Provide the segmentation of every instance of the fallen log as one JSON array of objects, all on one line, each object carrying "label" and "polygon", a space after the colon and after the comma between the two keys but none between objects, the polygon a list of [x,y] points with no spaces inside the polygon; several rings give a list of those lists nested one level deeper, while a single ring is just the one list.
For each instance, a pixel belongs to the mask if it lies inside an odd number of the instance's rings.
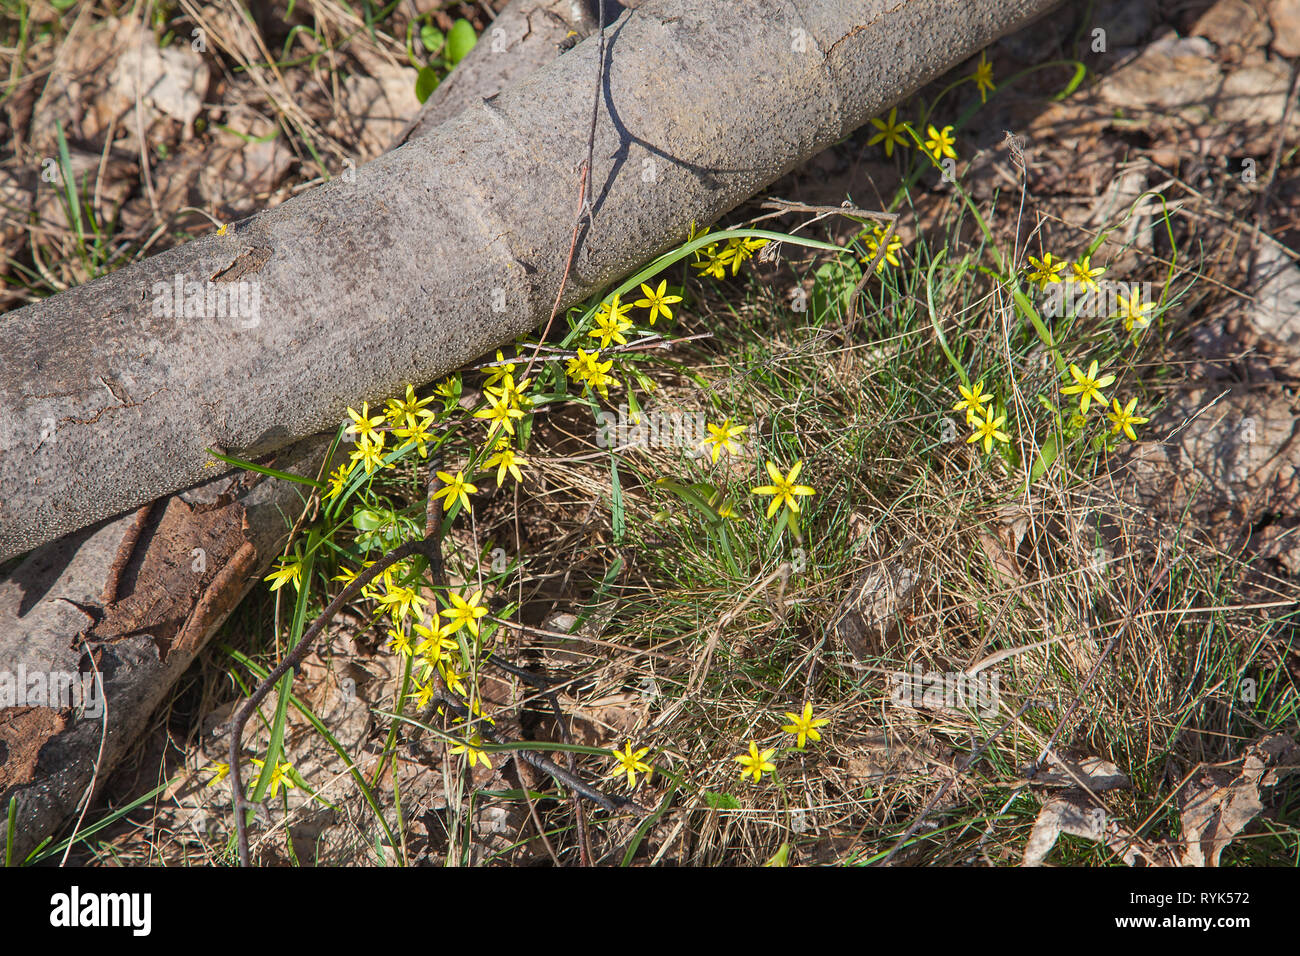
[{"label": "fallen log", "polygon": [[12,414],[0,418],[0,560],[221,473],[208,448],[255,458],[337,425],[349,404],[391,396],[408,382],[425,383],[532,329],[549,314],[568,256],[557,224],[571,219],[584,162],[601,50],[608,47],[591,152],[592,222],[585,228],[561,305],[578,301],[684,237],[691,221],[709,222],[995,37],[1053,5],[1054,0],[905,0],[890,7],[877,0],[817,4],[770,0],[717,5],[699,0],[654,0],[620,16],[605,32],[605,46],[592,37],[520,84],[461,112],[428,134],[358,169],[353,181],[337,180],[233,226],[227,234],[197,240],[11,314],[0,327],[0,393]]}]

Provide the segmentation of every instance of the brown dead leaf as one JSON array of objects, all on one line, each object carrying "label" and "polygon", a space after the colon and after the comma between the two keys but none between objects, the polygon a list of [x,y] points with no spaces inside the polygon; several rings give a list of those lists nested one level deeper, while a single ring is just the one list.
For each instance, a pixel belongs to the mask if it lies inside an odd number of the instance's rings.
[{"label": "brown dead leaf", "polygon": [[360,47],[353,47],[352,51],[361,62],[366,74],[355,73],[347,78],[342,89],[342,109],[336,111],[327,129],[331,135],[358,144],[360,153],[356,160],[359,165],[385,152],[421,105],[415,95],[416,71],[408,66],[385,59]]},{"label": "brown dead leaf", "polygon": [[562,712],[571,718],[570,722],[572,742],[596,747],[622,746],[626,738],[633,737],[644,722],[647,701],[642,695],[631,693],[619,693],[584,702],[560,695],[559,700]]},{"label": "brown dead leaf", "polygon": [[1098,86],[1098,94],[1104,103],[1124,109],[1156,109],[1166,111],[1207,104],[1221,80],[1220,67],[1214,62],[1214,48],[1202,37],[1181,38],[1170,34],[1147,46],[1131,61],[1103,77]]},{"label": "brown dead leaf", "polygon": [[1265,46],[1270,41],[1272,35],[1265,12],[1256,5],[1248,3],[1244,0],[1219,0],[1201,16],[1191,30],[1192,35],[1205,37],[1213,43],[1225,59],[1236,61],[1249,51]]},{"label": "brown dead leaf", "polygon": [[884,732],[851,736],[841,739],[840,746],[846,754],[843,770],[844,779],[855,787],[878,786],[905,776],[939,774],[946,776],[952,773],[953,754],[922,728],[911,732],[897,729]]},{"label": "brown dead leaf", "polygon": [[1067,792],[1050,799],[1042,806],[1025,847],[1022,865],[1028,867],[1041,866],[1062,833],[1077,836],[1096,842],[1103,841],[1106,831],[1106,813],[1102,808],[1091,804],[1082,793]]},{"label": "brown dead leaf", "polygon": [[1181,864],[1185,866],[1218,867],[1221,853],[1230,843],[1263,809],[1259,794],[1260,787],[1274,785],[1279,780],[1279,770],[1300,767],[1300,749],[1291,737],[1275,732],[1262,738],[1247,749],[1240,772],[1233,776],[1229,772],[1217,769],[1207,770],[1186,785],[1180,795],[1183,845]]},{"label": "brown dead leaf", "polygon": [[217,209],[227,209],[232,216],[244,216],[264,206],[267,198],[293,166],[296,157],[286,144],[280,130],[270,121],[260,116],[237,114],[228,123],[229,128],[243,134],[246,139],[220,129],[216,131],[210,152],[200,168],[199,191],[208,204]]},{"label": "brown dead leaf", "polygon": [[1119,490],[1125,499],[1145,509],[1150,516],[1175,524],[1192,515],[1199,524],[1218,533],[1226,546],[1235,541],[1243,529],[1268,513],[1293,514],[1297,512],[1297,488],[1300,484],[1300,441],[1296,438],[1297,418],[1291,399],[1282,387],[1272,384],[1250,390],[1220,395],[1197,389],[1176,395],[1149,428],[1171,435],[1164,443],[1141,442],[1122,453]]},{"label": "brown dead leaf", "polygon": [[1133,783],[1117,766],[1110,762],[1095,756],[1074,760],[1053,752],[1048,755],[1048,763],[1053,768],[1034,776],[1032,783],[1036,786],[1079,788],[1084,787],[1095,793],[1116,789],[1130,789]]},{"label": "brown dead leaf", "polygon": [[1253,326],[1275,342],[1300,354],[1300,269],[1279,243],[1266,237],[1257,247],[1254,273],[1260,284],[1253,302],[1248,306],[1247,315]]},{"label": "brown dead leaf", "polygon": [[209,69],[202,56],[186,45],[176,44],[160,49],[150,28],[143,26],[118,37],[120,44],[110,81],[112,89],[123,101],[134,105],[137,100],[160,113],[180,122],[186,134],[202,109],[210,78]]},{"label": "brown dead leaf", "polygon": [[832,617],[831,629],[857,660],[864,661],[881,653],[895,637],[902,615],[912,606],[919,581],[919,571],[907,563],[907,556],[914,542],[906,542],[896,558],[876,563],[855,581]]}]

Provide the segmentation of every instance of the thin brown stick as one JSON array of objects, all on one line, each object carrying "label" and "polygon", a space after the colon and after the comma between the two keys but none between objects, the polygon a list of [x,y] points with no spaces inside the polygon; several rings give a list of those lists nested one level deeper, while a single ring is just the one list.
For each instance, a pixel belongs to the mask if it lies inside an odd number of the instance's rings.
[{"label": "thin brown stick", "polygon": [[587,142],[587,157],[581,168],[579,194],[570,247],[552,311],[541,334],[521,380],[526,379],[531,372],[537,359],[538,350],[549,332],[558,313],[575,256],[584,212],[589,230],[594,227],[594,211],[591,206],[589,197],[594,155],[595,136],[599,112],[601,89],[605,68],[606,50],[605,29],[605,10],[603,0],[598,0],[598,22],[599,50],[596,82]]},{"label": "thin brown stick", "polygon": [[538,343],[520,380],[526,379],[532,371],[543,341],[548,333],[559,311],[563,295],[574,259],[581,227],[584,200],[586,196],[589,168],[588,164],[584,162],[578,201],[578,208],[573,228],[568,256],[551,314],[538,339]]}]

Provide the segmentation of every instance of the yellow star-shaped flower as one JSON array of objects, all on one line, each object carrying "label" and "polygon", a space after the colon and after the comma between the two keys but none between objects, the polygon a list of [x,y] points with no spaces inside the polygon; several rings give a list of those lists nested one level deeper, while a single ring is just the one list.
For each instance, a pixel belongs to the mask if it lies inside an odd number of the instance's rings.
[{"label": "yellow star-shaped flower", "polygon": [[1060,275],[1066,264],[1063,260],[1055,259],[1051,253],[1045,253],[1042,260],[1029,256],[1028,261],[1034,267],[1028,277],[1029,281],[1037,283],[1042,290],[1050,284],[1061,282]]},{"label": "yellow star-shaped flower", "polygon": [[962,399],[952,407],[953,412],[965,410],[967,425],[973,425],[976,418],[983,415],[983,404],[993,396],[983,393],[983,381],[977,383],[969,389],[963,386],[957,386]]},{"label": "yellow star-shaped flower", "polygon": [[982,50],[979,64],[977,64],[975,72],[971,77],[976,84],[981,96],[981,103],[987,102],[987,93],[996,89],[993,79],[992,65],[986,60],[986,53]]},{"label": "yellow star-shaped flower", "polygon": [[796,462],[787,475],[783,476],[774,462],[767,461],[766,469],[774,484],[751,488],[751,494],[772,495],[773,499],[768,508],[766,516],[769,520],[774,516],[782,504],[788,506],[793,513],[797,514],[801,511],[796,497],[812,495],[816,493],[813,487],[795,484],[803,464],[801,460]]},{"label": "yellow star-shaped flower", "polygon": [[743,766],[740,775],[741,779],[752,775],[755,783],[760,782],[763,773],[775,771],[775,764],[771,762],[771,758],[775,753],[775,748],[765,750],[760,753],[755,742],[751,740],[749,744],[749,753],[733,758],[737,762]]},{"label": "yellow star-shaped flower", "polygon": [[1097,288],[1096,278],[1100,277],[1105,272],[1104,268],[1099,267],[1094,269],[1090,267],[1090,256],[1086,256],[1070,265],[1070,273],[1066,279],[1066,283],[1076,283],[1086,288]]},{"label": "yellow star-shaped flower", "polygon": [[482,762],[484,766],[490,769],[492,765],[487,753],[482,750],[483,742],[480,734],[474,734],[470,739],[461,744],[455,746],[450,749],[451,754],[465,754],[471,768],[475,767],[477,762]]},{"label": "yellow star-shaped flower", "polygon": [[613,775],[620,775],[626,772],[629,789],[634,788],[636,784],[636,773],[648,774],[652,772],[652,766],[641,759],[649,753],[649,747],[639,748],[634,751],[630,739],[628,739],[623,752],[615,748],[611,755],[618,763],[618,767],[613,771]]},{"label": "yellow star-shaped flower", "polygon": [[498,487],[502,486],[505,476],[509,472],[517,482],[522,482],[522,474],[518,465],[527,463],[527,458],[517,454],[509,444],[502,440],[496,445],[494,455],[485,462],[485,467],[489,472],[492,468],[497,467],[497,479]]},{"label": "yellow star-shaped flower", "polygon": [[432,496],[434,500],[443,498],[444,513],[450,510],[454,502],[459,500],[464,508],[468,511],[472,510],[468,494],[475,493],[480,489],[464,480],[463,472],[458,471],[454,476],[446,472],[440,471],[436,473],[439,480],[445,485]]},{"label": "yellow star-shaped flower", "polygon": [[468,601],[458,594],[452,593],[448,595],[452,607],[441,611],[440,615],[450,619],[440,632],[441,636],[447,637],[466,627],[475,638],[479,636],[478,620],[488,613],[488,609],[479,605],[482,592],[476,589],[470,596]]},{"label": "yellow star-shaped flower", "polygon": [[1131,442],[1138,440],[1133,426],[1147,423],[1149,418],[1133,415],[1137,399],[1133,397],[1125,406],[1121,407],[1117,399],[1112,399],[1112,410],[1106,415],[1113,424],[1111,431],[1115,434],[1123,433]]},{"label": "yellow star-shaped flower", "polygon": [[887,157],[891,157],[895,143],[902,147],[907,147],[907,141],[903,134],[903,126],[897,123],[897,108],[893,107],[886,121],[875,118],[871,118],[871,123],[879,131],[868,140],[868,145],[874,145],[879,142],[883,142],[885,152]]},{"label": "yellow star-shaped flower", "polygon": [[741,450],[741,445],[736,439],[743,435],[746,430],[745,426],[732,425],[730,418],[726,418],[720,425],[706,424],[706,429],[710,435],[699,442],[701,447],[707,447],[710,453],[712,462],[716,464],[722,454],[735,454]]},{"label": "yellow star-shaped flower", "polygon": [[815,742],[820,741],[821,737],[818,728],[828,725],[830,721],[826,718],[814,718],[811,701],[805,703],[801,716],[787,711],[785,715],[792,723],[783,726],[782,731],[797,736],[797,746],[802,750],[805,746],[806,740],[810,739]]},{"label": "yellow star-shaped flower", "polygon": [[1134,286],[1127,298],[1121,295],[1118,301],[1119,311],[1117,315],[1123,318],[1124,327],[1127,332],[1132,332],[1134,328],[1143,329],[1150,323],[1150,318],[1147,314],[1156,308],[1156,304],[1151,302],[1145,303],[1141,302],[1140,287]]},{"label": "yellow star-shaped flower", "polygon": [[1008,433],[1000,430],[1000,426],[1006,422],[1006,414],[993,418],[994,409],[990,406],[985,412],[983,419],[977,419],[971,423],[975,429],[975,433],[967,439],[967,443],[983,442],[985,454],[990,452],[994,440],[1009,444],[1010,438]]},{"label": "yellow star-shaped flower", "polygon": [[369,417],[368,402],[363,402],[363,410],[359,413],[350,407],[347,408],[347,414],[354,424],[348,427],[347,432],[355,436],[355,441],[377,440],[382,447],[383,434],[377,430],[377,426],[383,425],[386,418],[382,415]]},{"label": "yellow star-shaped flower", "polygon": [[653,327],[658,314],[662,313],[669,321],[674,317],[668,305],[684,301],[680,295],[667,295],[667,280],[662,280],[657,289],[652,289],[648,284],[641,284],[640,288],[646,297],[637,300],[632,304],[639,308],[647,308],[649,312],[648,318],[649,324]]},{"label": "yellow star-shaped flower", "polygon": [[946,126],[941,130],[937,130],[933,125],[929,125],[927,130],[928,136],[925,142],[925,147],[937,164],[945,157],[953,159],[957,158],[954,147],[955,139],[952,125]]},{"label": "yellow star-shaped flower", "polygon": [[1093,360],[1087,373],[1083,373],[1076,364],[1071,363],[1069,371],[1076,384],[1060,388],[1061,394],[1080,394],[1080,413],[1086,415],[1093,399],[1104,406],[1107,400],[1100,390],[1115,382],[1116,376],[1111,373],[1098,376],[1098,362]]}]

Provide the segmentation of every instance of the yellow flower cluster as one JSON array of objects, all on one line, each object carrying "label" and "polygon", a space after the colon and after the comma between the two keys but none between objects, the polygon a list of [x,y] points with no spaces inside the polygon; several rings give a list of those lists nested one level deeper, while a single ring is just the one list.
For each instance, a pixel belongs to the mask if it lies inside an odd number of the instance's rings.
[{"label": "yellow flower cluster", "polygon": [[[1060,389],[1062,394],[1079,395],[1079,415],[1086,416],[1094,400],[1104,409],[1108,400],[1100,390],[1112,384],[1117,378],[1113,373],[1098,374],[1099,363],[1094,359],[1085,373],[1077,364],[1071,363],[1069,370],[1073,383]],[[1132,398],[1122,407],[1117,399],[1111,399],[1111,410],[1106,414],[1112,424],[1111,433],[1115,435],[1122,434],[1130,440],[1136,441],[1135,426],[1148,422],[1149,418],[1134,415],[1137,398]]]},{"label": "yellow flower cluster", "polygon": [[[868,253],[859,260],[865,265],[869,264],[880,252],[881,246],[887,234],[887,230],[884,226],[876,225],[869,236],[864,234],[862,241]],[[897,235],[889,236],[889,241],[884,247],[884,252],[876,266],[876,273],[883,272],[887,264],[898,268],[901,264],[898,254],[902,247],[902,241]]]},{"label": "yellow flower cluster", "polygon": [[610,385],[618,386],[622,385],[610,372],[613,365],[613,359],[601,363],[599,351],[588,353],[579,348],[575,357],[567,361],[566,372],[569,378],[599,392],[603,398],[608,399],[608,389]]},{"label": "yellow flower cluster", "polygon": [[[753,256],[755,252],[769,244],[769,239],[756,237],[751,238],[731,237],[723,245],[713,242],[694,252],[696,260],[691,267],[700,270],[701,275],[707,275],[717,279],[724,278],[729,267],[733,277],[737,274],[741,264]],[[693,227],[688,239],[697,238],[710,232],[707,227],[697,233]]]},{"label": "yellow flower cluster", "polygon": [[[819,742],[821,738],[821,729],[830,723],[829,718],[814,717],[812,703],[806,701],[801,713],[786,712],[785,716],[789,722],[781,727],[782,731],[795,738],[797,750],[803,751],[808,741]],[[628,738],[622,751],[616,748],[610,752],[610,756],[615,762],[615,766],[610,772],[611,776],[626,776],[629,789],[636,787],[637,774],[651,774],[654,768],[643,759],[651,752],[649,747],[634,748],[632,741]],[[764,774],[775,771],[776,765],[773,761],[777,747],[760,750],[756,741],[750,740],[748,753],[732,758],[741,767],[740,778],[752,777],[755,783],[760,782]]]},{"label": "yellow flower cluster", "polygon": [[[781,727],[785,733],[795,737],[798,750],[804,750],[808,739],[818,743],[821,739],[820,729],[830,723],[829,718],[814,718],[812,703],[806,701],[801,714],[786,712],[785,716],[791,722]],[[760,750],[756,742],[752,740],[749,743],[749,752],[732,759],[741,765],[740,779],[751,775],[755,783],[760,782],[764,773],[773,772],[777,769],[773,759],[777,748]]]},{"label": "yellow flower cluster", "polygon": [[995,409],[992,395],[983,392],[983,380],[970,387],[959,386],[960,399],[953,407],[952,411],[964,411],[967,424],[974,431],[967,439],[968,444],[982,442],[985,454],[991,453],[994,440],[1005,444],[1010,442],[1010,434],[1000,429],[1007,419],[1006,413],[995,417]]},{"label": "yellow flower cluster", "polygon": [[[1100,289],[1097,280],[1105,273],[1105,267],[1092,267],[1089,254],[1073,262],[1054,257],[1052,253],[1046,252],[1041,259],[1032,256],[1028,257],[1029,267],[1027,279],[1041,290],[1046,290],[1050,285],[1059,283],[1074,284],[1089,290]],[[1151,323],[1151,314],[1157,307],[1155,302],[1143,302],[1140,287],[1135,284],[1127,293],[1119,295],[1117,304],[1118,310],[1113,317],[1122,319],[1126,333],[1144,329]]]},{"label": "yellow flower cluster", "polygon": [[[906,149],[909,145],[906,134],[911,132],[907,121],[900,123],[897,116],[897,107],[893,107],[886,119],[872,118],[871,123],[878,131],[868,139],[868,145],[882,144],[887,157],[892,157],[895,145]],[[940,129],[927,123],[927,137],[924,143],[924,151],[934,163],[941,164],[944,158],[956,159],[955,140],[951,124]],[[987,93],[997,89],[993,79],[993,69],[987,58],[986,53],[982,51],[974,73],[959,82],[974,82],[979,92],[982,103],[987,101]]]}]

